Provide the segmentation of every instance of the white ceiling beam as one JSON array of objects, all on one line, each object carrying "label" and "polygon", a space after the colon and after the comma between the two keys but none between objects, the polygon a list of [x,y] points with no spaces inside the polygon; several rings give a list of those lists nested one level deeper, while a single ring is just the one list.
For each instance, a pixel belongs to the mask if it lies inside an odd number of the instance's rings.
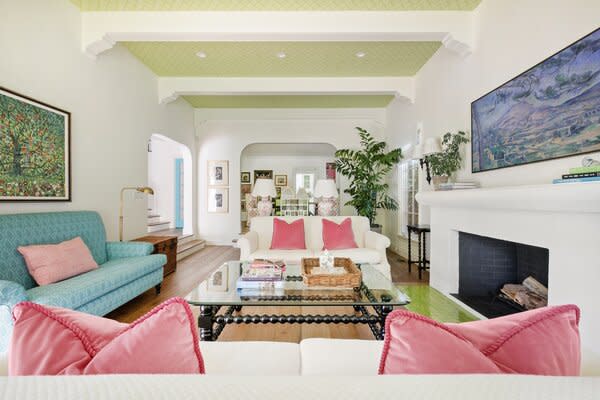
[{"label": "white ceiling beam", "polygon": [[256,78],[252,77],[236,78],[190,77],[158,77],[158,89],[159,103],[164,104],[174,101],[180,96],[191,95],[390,95],[403,98],[413,103],[415,95],[415,85],[413,77],[336,77]]},{"label": "white ceiling beam", "polygon": [[94,57],[111,48],[119,41],[441,41],[443,45],[463,56],[472,51],[474,41],[473,34],[473,13],[456,11],[415,11],[409,12],[82,12],[82,47],[87,54]]}]

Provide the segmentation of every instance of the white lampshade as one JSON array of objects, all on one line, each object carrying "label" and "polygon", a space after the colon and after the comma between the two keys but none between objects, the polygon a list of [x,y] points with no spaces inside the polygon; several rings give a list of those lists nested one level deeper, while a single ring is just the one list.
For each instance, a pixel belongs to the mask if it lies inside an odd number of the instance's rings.
[{"label": "white lampshade", "polygon": [[254,187],[252,192],[252,196],[257,197],[268,197],[266,196],[275,197],[277,195],[274,183],[272,179],[256,179]]},{"label": "white lampshade", "polygon": [[316,181],[316,185],[314,191],[314,197],[317,198],[323,197],[324,198],[337,198],[339,195],[334,180],[330,179],[321,179]]},{"label": "white lampshade", "polygon": [[421,144],[417,144],[416,146],[415,144],[412,154],[412,159],[415,160],[419,160],[424,158],[423,149],[423,145]]},{"label": "white lampshade", "polygon": [[424,155],[428,155],[436,153],[440,153],[442,150],[440,145],[439,138],[427,138],[424,145],[423,149],[423,153]]}]

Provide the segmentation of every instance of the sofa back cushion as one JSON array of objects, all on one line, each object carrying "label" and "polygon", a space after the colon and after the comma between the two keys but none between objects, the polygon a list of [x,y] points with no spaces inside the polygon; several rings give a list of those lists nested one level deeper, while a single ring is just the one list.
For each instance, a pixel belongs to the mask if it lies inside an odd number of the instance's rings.
[{"label": "sofa back cushion", "polygon": [[29,272],[34,278],[38,285],[46,285],[66,279],[92,270],[98,267],[89,250],[83,241],[79,236],[70,240],[59,243],[60,244],[19,246],[18,250],[23,256],[26,262]]},{"label": "sofa back cushion", "polygon": [[273,250],[302,250],[306,249],[305,238],[304,221],[303,219],[299,219],[290,223],[278,218],[273,218],[273,234],[270,249]]},{"label": "sofa back cushion", "polygon": [[17,249],[20,246],[25,246],[35,244],[56,244],[80,236],[85,243],[97,264],[103,264],[107,261],[106,246],[106,233],[101,217],[97,212],[87,211],[77,211],[73,212],[60,212],[0,215],[0,280],[7,280],[16,282],[29,289],[37,285],[29,273],[24,259]]}]

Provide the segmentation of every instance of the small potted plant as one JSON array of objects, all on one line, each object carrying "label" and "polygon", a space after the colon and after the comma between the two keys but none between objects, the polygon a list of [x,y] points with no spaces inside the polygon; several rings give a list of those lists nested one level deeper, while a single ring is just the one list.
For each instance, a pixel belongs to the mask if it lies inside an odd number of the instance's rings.
[{"label": "small potted plant", "polygon": [[461,168],[462,159],[460,152],[461,145],[470,142],[466,132],[460,131],[457,133],[446,133],[442,138],[442,144],[441,142],[442,151],[438,153],[434,153],[426,156],[431,172],[433,179],[434,188],[438,188],[441,183],[447,183],[449,178],[453,173]]}]

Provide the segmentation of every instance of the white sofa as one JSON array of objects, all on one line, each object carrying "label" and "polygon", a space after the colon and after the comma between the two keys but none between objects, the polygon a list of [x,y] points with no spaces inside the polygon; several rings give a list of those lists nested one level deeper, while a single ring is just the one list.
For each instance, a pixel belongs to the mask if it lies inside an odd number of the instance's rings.
[{"label": "white sofa", "polygon": [[[600,378],[567,378],[515,375],[422,375],[376,376],[383,342],[379,341],[328,339],[306,339],[299,343],[261,342],[204,342],[200,344],[206,367],[206,375],[120,375],[40,377],[0,377],[0,398],[24,400],[39,399],[83,400],[92,399],[259,399],[263,400],[328,399],[387,399],[398,398],[464,400],[526,399],[530,400],[579,399],[598,399],[600,395]],[[6,362],[0,356],[0,374],[5,374]]]},{"label": "white sofa", "polygon": [[[322,219],[327,219],[339,223],[349,216],[333,216],[329,217],[311,216],[309,217],[256,217],[252,219],[249,232],[241,236],[237,243],[241,251],[240,260],[249,261],[256,259],[283,259],[286,263],[298,264],[302,258],[319,256],[323,249],[322,226]],[[373,265],[387,277],[391,277],[389,264],[387,260],[386,251],[390,244],[390,240],[385,236],[372,231],[367,217],[351,216],[353,233],[358,248],[352,249],[329,251],[336,257],[349,257],[356,263],[368,263]],[[301,218],[304,219],[305,238],[306,250],[270,250],[273,231],[273,218],[281,218],[289,223]]]}]

